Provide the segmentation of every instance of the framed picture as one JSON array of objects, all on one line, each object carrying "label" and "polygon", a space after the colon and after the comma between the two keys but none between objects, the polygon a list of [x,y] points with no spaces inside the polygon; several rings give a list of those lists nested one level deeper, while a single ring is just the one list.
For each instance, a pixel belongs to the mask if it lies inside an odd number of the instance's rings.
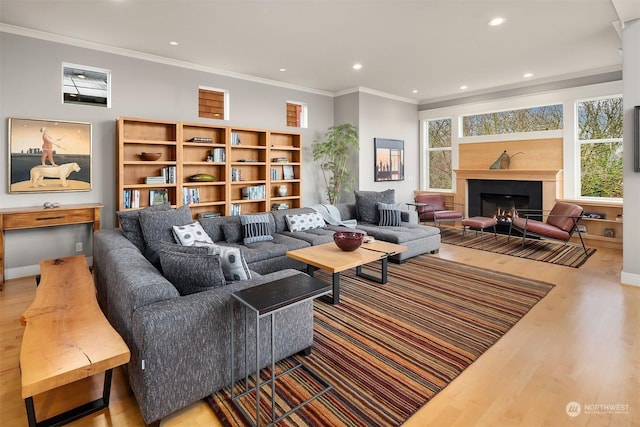
[{"label": "framed picture", "polygon": [[149,205],[153,206],[154,205],[160,205],[168,202],[168,197],[167,190],[165,189],[161,189],[159,190],[150,190],[149,193]]},{"label": "framed picture", "polygon": [[634,168],[635,172],[640,172],[640,106],[635,106],[634,109],[634,154],[635,158],[634,163]]},{"label": "framed picture", "polygon": [[404,141],[390,139],[374,138],[375,152],[374,166],[375,170],[375,181],[400,181],[404,180]]},{"label": "framed picture", "polygon": [[283,170],[283,178],[284,180],[288,180],[295,179],[294,176],[293,166],[291,165],[284,165],[282,166]]},{"label": "framed picture", "polygon": [[110,70],[74,64],[62,63],[62,99],[63,103],[94,106],[110,108],[111,92],[111,87]]},{"label": "framed picture", "polygon": [[77,191],[87,191],[92,188],[91,171],[91,143],[92,127],[90,123],[32,119],[8,118],[9,152],[8,180],[10,193],[64,192]]}]

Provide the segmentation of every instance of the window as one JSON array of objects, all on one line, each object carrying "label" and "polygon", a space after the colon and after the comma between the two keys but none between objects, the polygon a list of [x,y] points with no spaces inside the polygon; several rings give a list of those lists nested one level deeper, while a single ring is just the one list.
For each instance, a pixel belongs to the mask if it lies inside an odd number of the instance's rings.
[{"label": "window", "polygon": [[577,139],[580,152],[580,195],[586,197],[623,198],[623,145],[622,141],[623,131],[622,97],[612,97],[576,102]]},{"label": "window", "polygon": [[451,117],[445,119],[431,120],[425,121],[427,142],[428,166],[428,189],[452,189],[452,156],[451,133]]},{"label": "window", "polygon": [[307,128],[307,108],[306,104],[289,101],[286,104],[286,121],[288,127],[292,127]]},{"label": "window", "polygon": [[220,89],[199,87],[198,104],[198,117],[224,120],[229,120],[228,107],[228,91]]},{"label": "window", "polygon": [[551,130],[559,130],[563,128],[563,108],[562,104],[556,104],[529,108],[463,116],[463,137],[471,136],[494,135],[527,132],[531,132]]}]

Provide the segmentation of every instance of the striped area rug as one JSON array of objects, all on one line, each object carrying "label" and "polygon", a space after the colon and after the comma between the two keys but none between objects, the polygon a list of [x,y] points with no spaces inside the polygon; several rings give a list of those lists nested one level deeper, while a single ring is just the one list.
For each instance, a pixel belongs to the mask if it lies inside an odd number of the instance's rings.
[{"label": "striped area rug", "polygon": [[[302,361],[331,384],[334,388],[277,424],[283,426],[399,426],[448,384],[490,347],[553,288],[551,284],[469,266],[423,254],[400,265],[389,263],[388,284],[381,285],[356,276],[352,271],[341,273],[341,304],[333,306],[316,299],[314,313],[314,342],[312,354],[307,357],[295,356],[278,364],[277,371],[289,368],[295,361]],[[278,379],[276,406],[281,414],[320,387],[313,377],[301,373]],[[228,388],[215,394],[208,400],[224,426],[242,426],[247,423],[231,403]],[[262,418],[270,407],[270,389],[265,388],[261,396],[264,408]],[[330,275],[318,270],[315,277],[330,282]],[[255,396],[243,403],[250,409],[255,405]],[[379,274],[379,266],[373,266],[370,274]]]},{"label": "striped area rug", "polygon": [[485,230],[483,243],[479,231],[477,237],[475,230],[467,230],[464,241],[462,239],[462,229],[447,227],[441,227],[441,242],[450,244],[528,259],[577,268],[584,264],[597,250],[593,248],[587,248],[586,256],[581,245],[569,244],[565,245],[558,241],[527,239],[523,249],[521,237],[514,237],[508,242],[508,236],[499,234],[496,239],[492,231]]}]

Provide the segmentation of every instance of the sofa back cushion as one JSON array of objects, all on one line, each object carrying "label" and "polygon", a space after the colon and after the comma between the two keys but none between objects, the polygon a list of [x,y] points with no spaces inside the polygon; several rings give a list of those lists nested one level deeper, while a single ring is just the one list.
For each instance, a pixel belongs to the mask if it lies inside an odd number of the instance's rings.
[{"label": "sofa back cushion", "polygon": [[192,223],[193,221],[189,207],[185,205],[179,208],[162,211],[155,211],[141,210],[139,214],[140,218],[140,223],[144,237],[146,249],[145,254],[148,260],[158,268],[161,268],[158,253],[161,243],[166,242],[171,243],[175,242],[173,232],[173,225],[186,225]]},{"label": "sofa back cushion", "polygon": [[219,255],[205,254],[196,254],[162,249],[158,252],[164,275],[176,288],[181,295],[187,295],[223,286],[226,284],[224,276],[221,267]]},{"label": "sofa back cushion", "polygon": [[[141,253],[145,253],[145,242],[139,219],[139,214],[141,210],[135,210],[118,211],[117,215],[123,235],[139,249]],[[147,211],[164,211],[172,209],[170,203],[165,203],[163,204],[150,206],[142,210]]]},{"label": "sofa back cushion", "polygon": [[374,224],[379,224],[379,218],[378,203],[385,203],[390,204],[395,203],[395,189],[389,189],[381,192],[371,191],[355,191],[356,208],[357,220],[363,222]]}]

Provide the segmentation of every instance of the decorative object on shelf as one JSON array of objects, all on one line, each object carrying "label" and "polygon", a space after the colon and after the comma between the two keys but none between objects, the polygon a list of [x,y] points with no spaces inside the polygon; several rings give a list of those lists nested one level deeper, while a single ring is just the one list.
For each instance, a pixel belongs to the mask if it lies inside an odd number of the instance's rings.
[{"label": "decorative object on shelf", "polygon": [[378,138],[374,138],[375,153],[374,160],[375,181],[400,181],[404,180],[404,141],[398,140]]},{"label": "decorative object on shelf", "polygon": [[503,152],[498,158],[490,167],[490,169],[509,169],[510,165],[510,162],[512,158],[519,154],[524,154],[524,152],[517,152],[510,156],[508,155],[506,150],[503,151]]},{"label": "decorative object on shelf", "polygon": [[198,173],[200,174],[195,174],[189,177],[189,180],[193,182],[214,182],[215,180],[215,176],[209,174],[203,173]]},{"label": "decorative object on shelf", "polygon": [[43,205],[44,209],[49,209],[58,208],[60,207],[60,203],[56,202],[45,202]]},{"label": "decorative object on shelf", "polygon": [[160,205],[169,202],[167,190],[166,189],[163,189],[159,190],[150,190],[149,193],[149,205],[153,206],[154,205]]},{"label": "decorative object on shelf", "polygon": [[293,166],[289,165],[284,165],[282,166],[283,170],[283,179],[287,180],[291,180],[295,178],[294,173]]},{"label": "decorative object on shelf", "polygon": [[363,242],[364,234],[359,232],[352,232],[340,231],[334,233],[333,238],[335,243],[341,250],[346,251],[353,251],[359,248]]},{"label": "decorative object on shelf", "polygon": [[315,140],[312,145],[313,159],[320,163],[320,167],[322,171],[326,187],[326,192],[329,204],[337,204],[343,191],[349,190],[356,180],[351,173],[348,162],[352,154],[352,149],[359,150],[359,135],[358,128],[350,124],[344,124],[330,127],[326,133],[323,140]]},{"label": "decorative object on shelf", "polygon": [[614,229],[610,228],[605,228],[603,233],[604,237],[613,238],[615,238],[615,233]]},{"label": "decorative object on shelf", "polygon": [[206,137],[193,137],[189,139],[188,138],[188,142],[192,142],[205,143],[212,142],[212,138]]},{"label": "decorative object on shelf", "polygon": [[279,187],[278,185],[277,192],[278,196],[283,197],[287,196],[288,194],[288,187],[285,185],[280,185]]},{"label": "decorative object on shelf", "polygon": [[87,191],[91,189],[91,131],[92,127],[91,123],[30,119],[8,118],[9,149],[8,186],[9,193],[22,192],[22,193],[49,192]]},{"label": "decorative object on shelf", "polygon": [[161,153],[143,152],[141,153],[140,154],[140,158],[144,161],[154,161],[158,160],[161,156]]}]

